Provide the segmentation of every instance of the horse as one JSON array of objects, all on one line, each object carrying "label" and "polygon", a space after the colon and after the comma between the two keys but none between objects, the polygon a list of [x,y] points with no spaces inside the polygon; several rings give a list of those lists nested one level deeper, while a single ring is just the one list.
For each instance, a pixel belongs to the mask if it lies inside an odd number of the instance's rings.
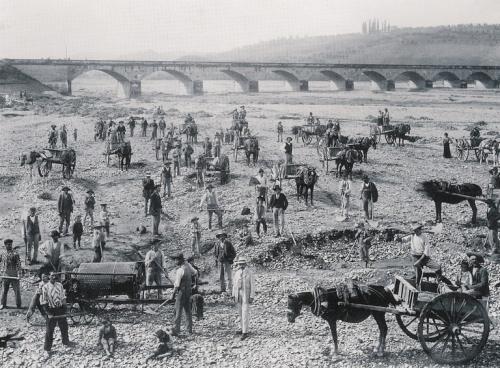
[{"label": "horse", "polygon": [[183,129],[180,130],[180,134],[186,134],[186,142],[189,143],[197,143],[197,138],[198,132],[196,124],[192,123],[190,123],[185,125]]},{"label": "horse", "polygon": [[479,157],[481,165],[483,161],[488,164],[488,155],[493,155],[493,165],[498,165],[498,159],[500,152],[499,142],[495,139],[485,139],[479,143],[478,149],[480,154]]},{"label": "horse", "polygon": [[314,187],[319,177],[314,167],[301,166],[297,170],[295,181],[296,183],[297,196],[297,200],[300,201],[300,197],[304,197],[306,205],[308,205],[308,190],[311,194],[311,205],[313,205],[313,195]]},{"label": "horse", "polygon": [[28,152],[30,153],[24,153],[20,155],[20,166],[22,167],[26,165],[29,167],[28,171],[31,179],[33,176],[33,168],[34,164],[39,164],[40,162],[41,155],[39,152],[33,151]]},{"label": "horse", "polygon": [[130,142],[123,142],[119,147],[117,151],[118,156],[119,160],[120,170],[123,171],[124,166],[127,172],[130,166],[132,151]]},{"label": "horse", "polygon": [[260,148],[259,147],[259,143],[256,137],[249,137],[244,140],[244,147],[245,153],[247,160],[247,165],[250,165],[250,156],[252,156],[252,162],[255,166],[257,164],[259,153]]},{"label": "horse", "polygon": [[377,140],[373,137],[364,137],[360,138],[351,138],[349,142],[349,145],[353,148],[361,152],[362,154],[362,158],[365,163],[367,163],[367,154],[370,147],[373,147],[373,149],[376,149],[377,145]]},{"label": "horse", "polygon": [[407,133],[408,134],[409,134],[411,130],[411,126],[408,124],[398,124],[393,127],[393,132],[388,134],[391,135],[394,139],[394,144],[395,144],[397,138],[398,142],[398,146],[404,146],[404,141]]},{"label": "horse", "polygon": [[442,213],[442,203],[457,204],[467,200],[472,210],[472,216],[471,223],[476,224],[477,210],[475,200],[461,197],[449,193],[453,193],[460,194],[472,197],[477,197],[482,195],[482,190],[480,186],[472,183],[454,184],[445,181],[433,180],[421,182],[416,188],[416,191],[423,193],[426,196],[434,201],[436,212],[436,222],[442,222],[441,211]]},{"label": "horse", "polygon": [[[313,314],[325,320],[329,324],[334,344],[334,354],[338,355],[337,321],[342,321],[350,323],[359,323],[365,320],[371,315],[375,320],[379,329],[379,340],[378,345],[374,350],[377,356],[383,356],[385,350],[386,338],[388,329],[385,318],[385,312],[379,311],[369,310],[367,306],[387,307],[390,305],[396,305],[397,303],[392,293],[384,287],[379,285],[359,285],[351,282],[349,285],[344,284],[338,285],[334,288],[324,289],[317,287],[311,292],[302,292],[288,295],[287,308],[288,306],[287,318],[289,323],[294,323],[296,318],[301,314],[302,307],[309,305]],[[349,307],[349,303],[361,305],[366,305],[367,309]]]},{"label": "horse", "polygon": [[337,171],[336,169],[336,177],[341,176],[342,172],[342,167],[345,167],[346,172],[350,177],[352,181],[352,171],[355,161],[362,162],[362,154],[354,148],[345,148],[336,155],[335,159]]},{"label": "horse", "polygon": [[63,177],[68,179],[71,178],[72,172],[73,171],[76,164],[76,154],[75,150],[71,149],[66,149],[61,152],[60,159],[62,166]]}]

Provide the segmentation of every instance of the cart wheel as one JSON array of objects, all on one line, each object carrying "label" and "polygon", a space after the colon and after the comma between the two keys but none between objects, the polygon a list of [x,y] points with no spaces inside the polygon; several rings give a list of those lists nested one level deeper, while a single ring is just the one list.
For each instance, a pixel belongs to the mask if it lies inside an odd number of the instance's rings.
[{"label": "cart wheel", "polygon": [[48,176],[50,172],[52,167],[52,163],[47,161],[43,161],[38,167],[38,171],[40,176],[42,177],[46,177]]},{"label": "cart wheel", "polygon": [[305,145],[309,145],[312,141],[312,136],[307,134],[308,133],[303,132],[302,136],[302,140],[304,144]]},{"label": "cart wheel", "polygon": [[394,144],[395,138],[395,136],[391,134],[385,134],[385,138],[387,143],[391,145]]},{"label": "cart wheel", "polygon": [[[418,340],[418,334],[419,316],[396,315],[396,320],[401,329],[406,335],[415,340]],[[437,340],[438,336],[430,336],[432,337],[427,337],[427,341],[433,342]]]},{"label": "cart wheel", "polygon": [[74,326],[75,325],[89,324],[93,321],[94,316],[87,304],[82,302],[83,303],[73,303],[70,307],[69,313],[70,315],[70,320]]},{"label": "cart wheel", "polygon": [[469,151],[467,146],[463,140],[461,140],[457,145],[456,149],[457,151],[457,156],[461,161],[465,161],[468,159]]},{"label": "cart wheel", "polygon": [[[424,351],[436,362],[440,364],[466,364],[478,356],[484,347],[488,339],[490,328],[490,322],[487,312],[481,303],[473,297],[464,293],[453,292],[439,295],[429,302],[422,311],[418,329],[418,337]],[[432,343],[428,340],[436,338]]]}]

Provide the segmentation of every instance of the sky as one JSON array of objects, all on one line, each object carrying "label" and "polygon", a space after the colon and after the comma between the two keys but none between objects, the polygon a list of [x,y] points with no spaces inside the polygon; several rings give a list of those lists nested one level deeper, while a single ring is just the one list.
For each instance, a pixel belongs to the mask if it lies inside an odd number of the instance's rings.
[{"label": "sky", "polygon": [[106,59],[121,58],[149,51],[176,58],[186,54],[199,54],[225,51],[247,45],[278,38],[328,35],[360,32],[363,21],[373,18],[389,21],[393,26],[410,27],[468,23],[500,23],[500,0],[494,0],[0,0],[0,58],[70,58]]}]

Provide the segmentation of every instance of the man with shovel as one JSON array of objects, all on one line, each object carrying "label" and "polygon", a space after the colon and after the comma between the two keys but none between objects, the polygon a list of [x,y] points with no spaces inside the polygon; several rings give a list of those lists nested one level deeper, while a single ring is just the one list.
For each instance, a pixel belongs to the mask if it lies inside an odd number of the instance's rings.
[{"label": "man with shovel", "polygon": [[[154,282],[158,287],[162,287],[161,280],[163,271],[164,263],[164,259],[163,252],[159,248],[159,242],[158,240],[153,243],[152,248],[146,255],[145,259],[146,275],[146,286],[152,286]],[[161,299],[162,291],[160,288],[158,290],[158,299]]]},{"label": "man with shovel", "polygon": [[12,286],[16,297],[16,305],[18,309],[21,308],[21,294],[19,278],[21,271],[21,263],[19,255],[12,247],[13,241],[12,239],[6,239],[4,243],[6,250],[4,253],[0,254],[0,278],[2,283],[3,289],[0,305],[0,310],[5,308],[6,304],[9,287]]}]

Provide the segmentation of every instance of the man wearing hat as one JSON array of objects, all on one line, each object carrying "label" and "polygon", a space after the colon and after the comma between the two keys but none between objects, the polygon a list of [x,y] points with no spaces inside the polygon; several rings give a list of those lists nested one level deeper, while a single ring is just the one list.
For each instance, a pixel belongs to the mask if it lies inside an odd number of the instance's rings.
[{"label": "man wearing hat", "polygon": [[59,233],[62,233],[63,228],[63,224],[65,224],[65,229],[63,235],[67,235],[70,224],[71,214],[73,211],[74,200],[71,194],[69,193],[70,189],[66,186],[62,187],[62,192],[59,197],[58,204],[58,210],[60,219],[59,228]]},{"label": "man wearing hat", "polygon": [[250,304],[252,304],[255,296],[255,289],[254,285],[253,274],[247,267],[246,257],[240,256],[235,263],[234,282],[232,291],[232,295],[238,307],[238,311],[240,319],[240,327],[242,328],[235,333],[241,336],[240,340],[244,340],[248,337],[249,315]]},{"label": "man wearing hat", "polygon": [[212,157],[212,142],[211,142],[209,137],[206,137],[203,143],[203,152],[206,157]]},{"label": "man wearing hat", "polygon": [[267,225],[265,217],[266,211],[265,201],[265,197],[261,196],[258,196],[256,201],[255,218],[255,229],[258,236],[260,237],[260,230],[261,224],[265,233],[263,234],[267,234]]},{"label": "man wearing hat", "polygon": [[152,127],[152,134],[150,140],[151,141],[155,140],[157,138],[157,134],[158,124],[157,124],[155,119],[154,119],[152,124],[149,125]]},{"label": "man wearing hat", "polygon": [[192,164],[192,161],[191,156],[194,152],[194,151],[191,145],[187,142],[182,149],[184,154],[185,164],[185,165],[187,168],[191,168]]},{"label": "man wearing hat", "polygon": [[55,124],[51,125],[51,129],[48,136],[48,143],[50,148],[55,149],[57,145],[58,133],[57,135],[56,126]]},{"label": "man wearing hat", "polygon": [[229,290],[232,290],[232,272],[231,267],[236,256],[236,252],[231,242],[227,238],[227,234],[221,231],[216,234],[216,238],[220,241],[216,244],[215,249],[216,267],[219,267],[221,292],[226,292],[226,283],[225,279],[227,274],[227,282]]},{"label": "man wearing hat", "polygon": [[291,164],[293,160],[293,150],[292,137],[287,137],[284,145],[283,148],[285,155],[285,164]]},{"label": "man wearing hat", "polygon": [[430,245],[426,237],[422,232],[422,224],[415,224],[412,228],[412,234],[402,238],[402,241],[410,243],[410,252],[413,258],[416,277],[416,286],[420,291],[420,284],[422,277],[424,266],[435,272],[437,277],[441,277],[441,267],[438,263],[431,259]]},{"label": "man wearing hat", "polygon": [[498,222],[500,220],[500,216],[497,205],[494,200],[491,199],[486,202],[488,206],[487,213],[487,220],[488,234],[485,240],[484,246],[492,251],[496,252],[500,252],[500,246],[498,236],[498,231],[499,227]]},{"label": "man wearing hat", "polygon": [[152,194],[154,192],[155,184],[152,178],[151,179],[151,174],[152,173],[148,172],[147,171],[146,176],[145,180],[144,178],[142,183],[143,187],[143,196],[145,200],[145,216],[149,215],[148,214],[148,201],[149,201]]},{"label": "man wearing hat", "polygon": [[244,120],[245,122],[247,111],[246,113],[245,106],[240,106],[239,116],[239,120],[243,122]]},{"label": "man wearing hat", "polygon": [[160,135],[162,138],[165,137],[166,122],[165,123],[164,117],[161,117],[158,126],[159,126],[160,134]]},{"label": "man wearing hat", "polygon": [[19,278],[21,273],[21,262],[18,253],[13,250],[13,239],[6,239],[4,243],[6,251],[0,255],[0,273],[2,277],[1,282],[3,287],[3,291],[0,303],[0,309],[4,309],[6,306],[8,291],[11,285],[14,291],[16,299],[16,304],[17,308],[21,308],[21,294]]},{"label": "man wearing hat", "polygon": [[219,228],[222,228],[222,211],[220,211],[217,199],[217,197],[212,184],[207,184],[206,191],[202,198],[199,206],[201,211],[201,209],[206,202],[206,207],[208,214],[209,226],[208,224],[209,229],[212,229],[212,218],[213,214],[216,214],[218,218],[218,224]]},{"label": "man wearing hat", "polygon": [[365,217],[366,219],[371,220],[373,219],[373,203],[377,202],[378,198],[378,191],[374,183],[370,181],[368,175],[363,175],[363,183],[361,189],[360,195],[360,199],[362,200]]},{"label": "man wearing hat", "polygon": [[178,336],[180,329],[183,309],[186,316],[186,329],[191,335],[192,331],[192,312],[191,299],[192,289],[191,291],[192,283],[192,279],[196,271],[188,262],[186,262],[182,253],[169,257],[174,260],[175,260],[178,267],[175,277],[173,294],[171,299],[175,299],[175,310],[174,327],[172,331],[172,336]]},{"label": "man wearing hat", "polygon": [[141,135],[142,137],[146,137],[147,135],[147,130],[148,124],[147,120],[143,117],[142,116],[141,129]]},{"label": "man wearing hat", "polygon": [[173,164],[174,176],[180,176],[180,169],[182,158],[181,144],[179,141],[175,146],[175,147],[172,154]]},{"label": "man wearing hat", "polygon": [[106,232],[106,236],[109,237],[110,233],[110,215],[107,208],[107,204],[106,203],[102,203],[100,204],[101,208],[101,211],[99,215],[100,219],[100,224]]},{"label": "man wearing hat", "polygon": [[221,136],[219,132],[216,132],[213,142],[214,150],[214,157],[220,157],[221,154],[222,140]]},{"label": "man wearing hat", "polygon": [[171,174],[171,161],[169,160],[165,160],[160,174],[161,182],[160,182],[163,189],[163,196],[167,195],[169,199],[171,196],[172,172]]},{"label": "man wearing hat", "polygon": [[[154,282],[157,286],[161,286],[162,275],[164,268],[164,257],[163,253],[159,248],[159,241],[155,241],[152,245],[152,249],[148,251],[146,255],[144,260],[146,269],[146,286],[153,286]],[[161,299],[162,292],[161,289],[158,289],[158,299]]]},{"label": "man wearing hat", "polygon": [[482,255],[475,253],[468,253],[471,269],[472,277],[472,281],[471,285],[465,285],[464,287],[465,291],[464,292],[478,298],[488,297],[490,295],[489,284],[489,275],[487,270],[480,264],[484,263],[484,258]]},{"label": "man wearing hat", "polygon": [[264,174],[264,169],[260,168],[257,175],[255,176],[256,182],[255,188],[258,194],[258,196],[263,196],[265,199],[265,203],[267,207],[268,204],[267,195],[268,191],[268,187],[267,178]]},{"label": "man wearing hat", "polygon": [[369,250],[372,246],[371,242],[373,238],[365,229],[364,223],[360,221],[357,225],[358,230],[354,239],[358,241],[358,248],[360,256],[361,261],[365,262],[365,267],[367,267],[370,261],[369,254]]},{"label": "man wearing hat", "polygon": [[85,206],[85,214],[83,222],[86,223],[87,217],[90,217],[91,224],[90,225],[90,229],[92,229],[94,225],[94,217],[93,215],[95,207],[96,202],[94,196],[94,192],[95,191],[91,190],[86,191],[87,195],[84,202]]},{"label": "man wearing hat", "polygon": [[36,213],[36,207],[31,207],[28,214],[22,219],[23,225],[23,238],[25,243],[27,247],[27,256],[26,263],[29,264],[33,263],[37,263],[38,252],[39,244],[41,237],[38,215]]},{"label": "man wearing hat", "polygon": [[280,237],[284,233],[285,217],[285,211],[288,206],[288,201],[285,195],[281,191],[281,187],[278,185],[274,185],[274,193],[271,197],[269,205],[273,210],[273,214],[275,233],[275,237]]},{"label": "man wearing hat", "polygon": [[277,127],[278,141],[277,139],[278,144],[279,142],[283,142],[283,126],[281,121],[279,121]]},{"label": "man wearing hat", "polygon": [[160,235],[158,230],[159,228],[161,217],[162,210],[162,206],[161,197],[159,193],[160,185],[156,185],[152,194],[150,198],[150,204],[149,213],[153,218],[153,235]]},{"label": "man wearing hat", "polygon": [[64,245],[59,242],[60,234],[57,230],[52,230],[50,234],[51,239],[46,241],[41,245],[40,250],[41,255],[44,257],[44,263],[39,271],[39,275],[45,273],[54,272],[58,272],[60,269],[60,261],[65,255],[65,249]]}]

